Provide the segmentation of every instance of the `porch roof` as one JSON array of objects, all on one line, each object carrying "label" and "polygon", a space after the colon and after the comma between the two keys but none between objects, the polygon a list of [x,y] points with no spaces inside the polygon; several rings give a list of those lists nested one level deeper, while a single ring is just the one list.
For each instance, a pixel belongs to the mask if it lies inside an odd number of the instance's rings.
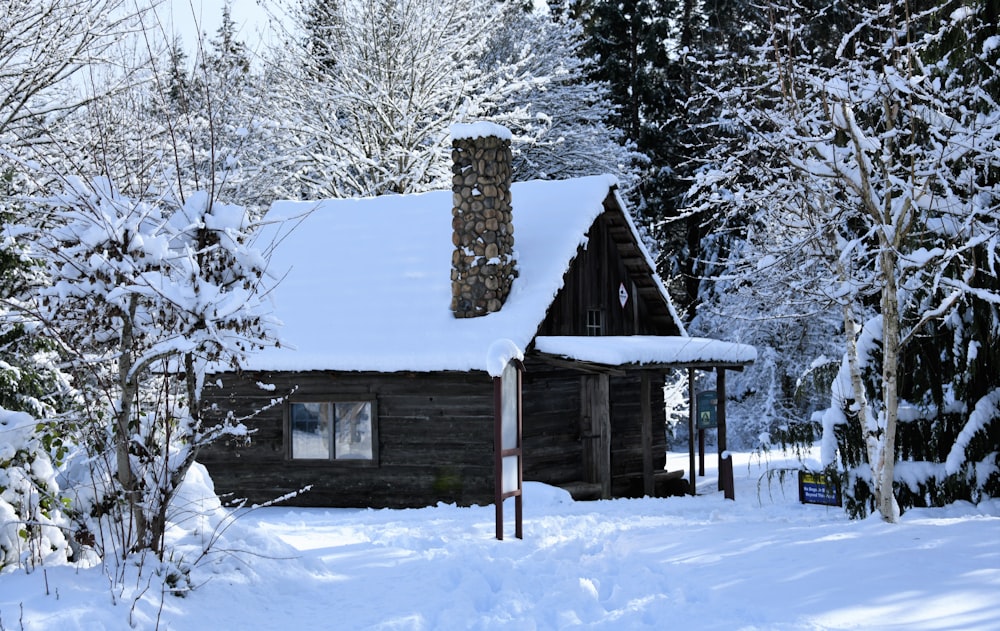
[{"label": "porch roof", "polygon": [[697,337],[640,335],[636,336],[537,336],[534,341],[534,350],[548,357],[606,367],[662,369],[679,368],[726,368],[739,369],[754,362],[757,357],[756,349],[751,345]]}]

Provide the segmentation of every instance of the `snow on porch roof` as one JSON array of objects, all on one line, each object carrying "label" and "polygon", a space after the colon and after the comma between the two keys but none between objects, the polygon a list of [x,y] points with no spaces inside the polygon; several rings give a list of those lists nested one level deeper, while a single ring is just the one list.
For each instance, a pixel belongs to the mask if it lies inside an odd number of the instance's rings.
[{"label": "snow on porch roof", "polygon": [[687,366],[743,366],[754,362],[757,357],[756,349],[748,345],[698,337],[654,336],[618,336],[596,337],[568,336],[540,336],[535,339],[535,349],[543,353],[569,359],[611,366],[638,365],[657,365],[678,367]]},{"label": "snow on porch roof", "polygon": [[489,347],[496,339],[507,338],[523,350],[528,347],[563,282],[566,271],[593,222],[604,210],[604,201],[617,185],[613,176],[593,176],[561,181],[533,181],[512,184],[515,257],[519,273],[500,312],[476,318],[456,319],[451,312],[452,194],[450,190],[413,195],[306,202],[275,202],[264,219],[274,224],[257,239],[259,248],[274,242],[269,271],[281,280],[273,292],[275,316],[285,324],[278,332],[283,345],[253,354],[243,367],[249,370],[307,370],[392,371],[486,370]]}]

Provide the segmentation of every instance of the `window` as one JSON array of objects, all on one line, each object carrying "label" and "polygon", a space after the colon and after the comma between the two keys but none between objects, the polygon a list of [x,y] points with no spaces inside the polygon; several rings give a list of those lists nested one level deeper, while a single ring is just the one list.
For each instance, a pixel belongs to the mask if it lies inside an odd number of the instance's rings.
[{"label": "window", "polygon": [[291,459],[325,460],[370,463],[374,461],[377,438],[373,411],[374,401],[327,401],[302,401],[290,402],[288,408],[289,446]]},{"label": "window", "polygon": [[599,336],[604,334],[604,324],[603,311],[599,309],[587,309],[586,335],[591,336]]}]

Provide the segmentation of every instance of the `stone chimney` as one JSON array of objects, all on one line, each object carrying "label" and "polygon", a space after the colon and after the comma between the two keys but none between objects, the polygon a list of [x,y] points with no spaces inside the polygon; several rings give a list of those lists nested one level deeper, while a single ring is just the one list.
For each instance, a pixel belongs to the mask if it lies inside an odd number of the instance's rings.
[{"label": "stone chimney", "polygon": [[453,148],[453,220],[452,295],[451,308],[456,318],[476,317],[500,310],[510,291],[516,272],[514,256],[511,196],[511,132],[504,127],[490,123],[454,124],[451,129]]}]

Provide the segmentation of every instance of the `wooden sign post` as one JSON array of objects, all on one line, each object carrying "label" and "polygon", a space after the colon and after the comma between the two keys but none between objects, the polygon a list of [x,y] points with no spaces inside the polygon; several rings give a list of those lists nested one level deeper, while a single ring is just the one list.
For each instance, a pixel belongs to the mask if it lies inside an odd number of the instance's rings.
[{"label": "wooden sign post", "polygon": [[495,438],[495,482],[496,536],[497,540],[503,540],[504,525],[503,520],[503,501],[513,496],[515,503],[515,536],[523,539],[522,520],[522,489],[523,485],[522,440],[522,403],[521,392],[523,365],[518,359],[511,359],[504,368],[500,377],[494,377]]},{"label": "wooden sign post", "polygon": [[705,476],[705,429],[717,429],[717,394],[715,390],[701,391],[697,397],[697,409],[696,424],[698,431],[698,461],[699,465],[698,476]]}]

